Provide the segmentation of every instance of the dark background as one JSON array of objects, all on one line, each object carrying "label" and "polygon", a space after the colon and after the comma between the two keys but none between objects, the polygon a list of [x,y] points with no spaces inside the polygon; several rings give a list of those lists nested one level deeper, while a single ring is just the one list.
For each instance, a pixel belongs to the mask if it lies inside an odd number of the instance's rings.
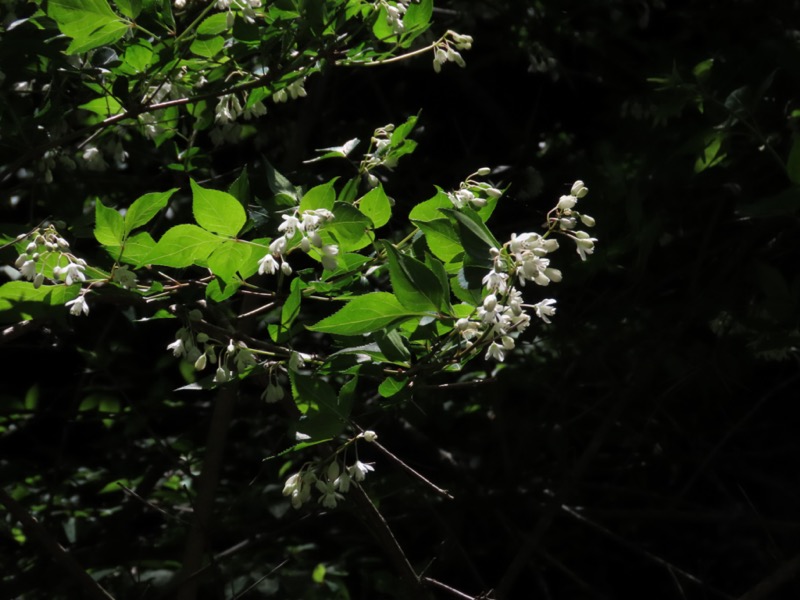
[{"label": "dark background", "polygon": [[[381,443],[456,497],[444,501],[376,454],[369,490],[417,569],[470,595],[494,592],[507,598],[795,598],[799,595],[800,463],[797,410],[799,165],[787,164],[798,124],[800,77],[800,3],[795,1],[627,2],[622,0],[482,2],[437,2],[435,33],[451,28],[476,38],[464,70],[450,63],[437,76],[426,57],[382,69],[341,69],[311,77],[306,100],[272,110],[257,134],[236,147],[212,152],[207,177],[224,188],[247,164],[257,184],[263,156],[298,184],[335,173],[335,165],[301,166],[313,150],[368,136],[374,128],[420,112],[417,153],[404,159],[385,183],[399,214],[432,195],[434,183],[448,189],[481,166],[493,167],[493,181],[509,188],[492,221],[497,238],[538,229],[546,212],[577,178],[591,188],[583,209],[596,218],[597,251],[585,264],[568,248],[557,259],[565,280],[546,291],[560,303],[553,325],[533,330],[505,365],[484,364],[486,384],[438,388],[455,380],[444,376],[400,406],[365,404],[356,421],[380,431]],[[181,470],[199,461],[213,398],[170,392],[183,381],[165,348],[175,334],[172,323],[135,327],[111,307],[97,306],[90,319],[55,322],[3,346],[5,431],[0,436],[0,480],[7,490],[27,486],[26,504],[83,563],[96,571],[109,568],[104,583],[122,598],[154,598],[180,559],[183,540]],[[204,586],[203,598],[231,598],[288,557],[289,563],[248,594],[276,598],[383,598],[396,591],[384,556],[349,508],[320,516],[312,511],[284,514],[276,461],[261,460],[286,446],[285,423],[276,422],[252,388],[239,401],[230,435],[212,540],[215,554],[246,541],[245,547],[219,558]],[[80,598],[30,542],[20,547],[11,537],[11,518],[0,537],[3,579],[11,598]],[[129,197],[186,182],[153,159],[130,172],[56,183],[58,196],[38,188],[38,212],[69,217],[81,209],[68,201],[105,188],[111,176]],[[143,478],[169,518],[117,492],[99,493],[109,480]],[[88,395],[117,398],[127,410],[104,425],[102,412],[77,410]],[[723,160],[703,170],[696,164],[716,135]],[[20,412],[17,404],[37,384],[37,409]],[[311,583],[310,570],[319,562],[328,566],[327,584]],[[700,82],[691,70],[708,58],[714,66]],[[8,223],[27,220],[20,208],[9,212]],[[164,473],[175,473],[173,490],[163,483]],[[765,578],[773,588],[755,588]]]}]

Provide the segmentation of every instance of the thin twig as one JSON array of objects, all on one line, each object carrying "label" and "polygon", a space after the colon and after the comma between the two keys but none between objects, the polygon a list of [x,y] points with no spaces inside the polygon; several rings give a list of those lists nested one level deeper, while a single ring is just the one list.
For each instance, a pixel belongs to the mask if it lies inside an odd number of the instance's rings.
[{"label": "thin twig", "polygon": [[438,494],[452,500],[455,498],[447,491],[439,487],[419,473],[375,440],[372,444],[396,464],[411,475],[429,487]]},{"label": "thin twig", "polygon": [[465,600],[477,600],[478,597],[471,596],[464,593],[450,586],[432,578],[428,577],[423,577],[422,581],[434,587],[444,590],[448,592],[452,595],[458,598]]},{"label": "thin twig", "polygon": [[82,587],[87,598],[99,600],[115,600],[97,581],[96,582],[66,549],[62,547],[40,523],[20,504],[9,495],[4,489],[0,487],[0,501],[14,518],[22,524],[23,528],[29,535],[37,540],[53,559],[57,563],[63,567]]},{"label": "thin twig", "polygon": [[580,521],[590,526],[621,545],[632,550],[641,555],[650,561],[663,567],[673,574],[677,573],[687,580],[696,584],[715,595],[728,600],[733,600],[732,596],[707,584],[696,576],[678,567],[673,564],[616,534],[598,523],[589,519],[581,513],[566,505],[561,505],[561,510]]}]

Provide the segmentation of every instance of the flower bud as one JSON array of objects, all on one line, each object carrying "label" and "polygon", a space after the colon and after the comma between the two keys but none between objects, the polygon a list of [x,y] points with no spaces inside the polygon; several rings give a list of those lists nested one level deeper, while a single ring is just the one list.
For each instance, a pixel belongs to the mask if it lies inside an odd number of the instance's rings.
[{"label": "flower bud", "polygon": [[483,167],[479,169],[478,169],[476,173],[480,176],[485,176],[490,174],[492,170],[488,167]]},{"label": "flower bud", "polygon": [[201,371],[206,368],[207,362],[207,357],[205,353],[202,353],[195,362],[194,365],[195,370]]},{"label": "flower bud", "polygon": [[581,214],[580,217],[581,222],[588,227],[594,227],[596,223],[595,219],[589,215]]}]

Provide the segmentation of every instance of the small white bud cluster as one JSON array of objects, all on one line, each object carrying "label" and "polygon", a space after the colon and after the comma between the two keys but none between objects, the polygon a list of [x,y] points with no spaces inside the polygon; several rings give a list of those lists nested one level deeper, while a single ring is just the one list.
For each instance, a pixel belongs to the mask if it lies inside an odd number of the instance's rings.
[{"label": "small white bud cluster", "polygon": [[[34,287],[38,289],[48,278],[54,283],[64,282],[68,286],[86,281],[85,269],[87,264],[84,260],[76,257],[69,252],[69,243],[62,237],[58,233],[53,225],[48,225],[44,230],[36,229],[29,234],[18,239],[21,244],[25,244],[24,250],[21,251],[14,264],[24,278],[33,282]],[[89,315],[89,306],[85,297],[85,291],[81,291],[81,295],[65,304],[73,315]],[[48,265],[54,265],[49,276],[45,275]]]},{"label": "small white bud cluster", "polygon": [[585,198],[589,191],[581,180],[577,180],[572,186],[569,195],[562,195],[556,207],[548,213],[548,223],[551,230],[555,230],[568,236],[575,242],[577,253],[584,262],[587,256],[593,253],[597,239],[592,237],[586,231],[574,231],[579,220],[585,226],[591,229],[595,224],[595,218],[579,212],[574,209],[579,199]]},{"label": "small white bud cluster", "polygon": [[395,129],[394,124],[390,123],[382,127],[376,128],[371,138],[370,147],[362,160],[359,170],[362,173],[366,173],[373,188],[377,185],[377,178],[369,172],[377,167],[382,166],[392,170],[397,164],[397,158],[390,155],[392,134]]},{"label": "small white bud cluster", "polygon": [[194,365],[195,370],[202,371],[210,364],[217,365],[214,378],[215,383],[224,383],[233,379],[237,373],[241,373],[258,364],[256,357],[243,341],[230,340],[225,344],[211,338],[208,334],[201,332],[195,335],[189,327],[182,327],[177,331],[175,341],[168,345],[167,349],[171,351],[175,357],[182,357]]},{"label": "small white bud cluster", "polygon": [[407,9],[407,6],[410,0],[399,0],[394,2],[390,2],[386,0],[379,0],[379,1],[377,6],[384,9],[386,13],[387,22],[395,35],[400,35],[406,30],[403,22],[403,17]]},{"label": "small white bud cluster", "polygon": [[[283,495],[289,497],[293,508],[298,509],[312,498],[313,487],[319,492],[318,502],[325,508],[334,509],[348,491],[352,485],[357,485],[364,481],[369,472],[374,471],[374,467],[357,459],[353,464],[346,466],[344,461],[340,464],[338,458],[334,457],[330,462],[314,465],[306,465],[287,479],[283,489]],[[357,436],[351,442],[361,439],[373,443],[377,438],[377,434],[373,431],[367,430]]]},{"label": "small white bud cluster", "polygon": [[283,221],[277,229],[284,234],[272,240],[269,246],[269,251],[258,263],[258,274],[275,274],[279,269],[286,276],[291,275],[292,269],[285,257],[295,236],[300,233],[298,245],[302,251],[308,253],[312,247],[318,249],[321,255],[321,261],[325,269],[333,270],[337,267],[339,250],[337,244],[325,244],[319,232],[321,227],[335,219],[332,212],[326,209],[313,209],[282,216]]},{"label": "small white bud cluster", "polygon": [[443,64],[447,62],[454,62],[462,68],[466,66],[465,62],[458,50],[467,50],[471,49],[473,38],[468,35],[464,35],[450,30],[445,33],[442,39],[435,44],[434,51],[433,68],[436,73],[440,72]]},{"label": "small white bud cluster", "polygon": [[470,207],[478,209],[487,205],[489,198],[496,199],[501,197],[503,192],[486,182],[478,181],[472,178],[479,176],[486,176],[492,171],[485,166],[469,176],[465,181],[461,182],[458,190],[447,193],[448,197],[455,207],[459,209],[466,207]]},{"label": "small white bud cluster", "polygon": [[278,103],[286,103],[290,98],[293,100],[302,97],[306,97],[307,93],[304,86],[306,77],[301,77],[294,80],[285,87],[278,90],[273,93],[272,98],[273,102]]}]

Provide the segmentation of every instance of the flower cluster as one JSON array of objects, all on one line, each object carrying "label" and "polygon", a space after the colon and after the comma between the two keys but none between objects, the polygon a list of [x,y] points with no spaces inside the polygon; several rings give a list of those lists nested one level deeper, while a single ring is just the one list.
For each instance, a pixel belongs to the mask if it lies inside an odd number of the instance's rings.
[{"label": "flower cluster", "polygon": [[312,247],[317,248],[321,256],[321,261],[325,269],[332,270],[336,268],[339,249],[336,244],[325,244],[319,232],[320,227],[334,219],[333,213],[326,209],[313,209],[282,216],[283,221],[277,229],[284,234],[272,240],[269,246],[269,251],[258,263],[259,267],[258,274],[273,274],[280,270],[283,274],[288,276],[292,273],[292,269],[285,257],[295,237],[299,234],[300,238],[297,243],[304,252],[308,253]]},{"label": "flower cluster", "polygon": [[467,50],[471,49],[473,39],[470,35],[465,35],[449,30],[442,39],[435,44],[433,63],[433,68],[436,73],[440,72],[443,64],[447,62],[454,62],[461,67],[465,67],[465,62],[458,50]]},{"label": "flower cluster", "polygon": [[[319,492],[318,502],[325,508],[333,509],[349,490],[352,485],[356,485],[364,481],[368,472],[374,471],[374,467],[357,459],[349,466],[341,465],[335,456],[327,465],[308,465],[292,475],[286,480],[283,490],[283,495],[289,497],[292,507],[298,509],[311,499],[314,487]],[[368,442],[373,442],[378,438],[374,431],[368,430],[358,435],[352,442],[358,439],[362,439]]]},{"label": "flower cluster", "polygon": [[459,209],[466,207],[470,207],[478,209],[486,206],[489,198],[497,199],[501,197],[503,193],[502,191],[485,182],[476,181],[473,177],[480,176],[486,176],[492,171],[485,166],[469,176],[465,181],[461,182],[459,189],[446,194],[455,207]]},{"label": "flower cluster", "polygon": [[406,30],[403,22],[403,18],[410,0],[401,0],[391,3],[386,0],[379,0],[378,6],[385,10],[387,22],[395,35],[400,35]]},{"label": "flower cluster", "polygon": [[[211,338],[206,334],[201,332],[195,336],[190,328],[182,327],[177,331],[175,341],[168,345],[167,349],[171,351],[175,357],[183,357],[194,364],[194,368],[199,371],[204,370],[209,363],[217,365],[214,379],[215,383],[224,383],[233,379],[237,373],[243,373],[246,369],[258,365],[254,354],[244,342],[231,340],[224,346]],[[217,356],[217,347],[222,348]],[[201,351],[199,344],[204,345]]]},{"label": "flower cluster", "polygon": [[578,200],[584,198],[588,193],[588,189],[580,179],[572,185],[569,195],[562,195],[557,205],[548,214],[548,224],[551,231],[555,230],[569,237],[575,242],[577,253],[584,262],[587,256],[593,253],[596,240],[584,231],[574,231],[579,220],[585,226],[590,228],[595,225],[595,219],[586,214],[580,213],[574,209]]},{"label": "flower cluster", "polygon": [[[552,282],[561,282],[562,272],[550,266],[550,259],[546,256],[560,247],[557,240],[547,237],[553,232],[561,233],[575,240],[582,259],[593,252],[595,239],[582,231],[572,232],[579,218],[587,227],[595,224],[593,219],[574,210],[577,200],[586,196],[588,190],[581,181],[575,181],[569,194],[561,197],[557,205],[548,214],[548,231],[543,235],[533,232],[511,235],[511,239],[500,248],[491,248],[492,268],[482,281],[486,295],[481,306],[471,316],[458,319],[456,329],[469,348],[477,342],[488,343],[486,358],[503,361],[507,352],[515,348],[515,337],[530,325],[530,317],[525,309],[532,309],[537,317],[548,323],[556,311],[556,300],[548,298],[531,305],[523,304],[522,293],[512,285],[517,282],[523,288],[528,280],[545,287]],[[455,205],[460,208],[469,204],[479,207],[483,205],[473,200],[473,191],[478,184],[468,179],[458,191],[447,194]],[[486,170],[482,169],[476,173],[482,176]]]},{"label": "flower cluster", "polygon": [[273,102],[278,103],[285,103],[289,99],[296,99],[300,97],[306,97],[307,93],[304,86],[305,82],[305,77],[301,77],[294,80],[285,87],[278,90],[273,93],[272,98]]},{"label": "flower cluster", "polygon": [[390,124],[377,128],[374,132],[370,142],[370,147],[368,151],[364,156],[359,168],[360,172],[367,174],[370,183],[374,188],[378,183],[377,178],[369,172],[380,165],[390,169],[394,168],[397,163],[397,158],[389,155],[392,145],[391,136],[395,128],[394,124]]}]

